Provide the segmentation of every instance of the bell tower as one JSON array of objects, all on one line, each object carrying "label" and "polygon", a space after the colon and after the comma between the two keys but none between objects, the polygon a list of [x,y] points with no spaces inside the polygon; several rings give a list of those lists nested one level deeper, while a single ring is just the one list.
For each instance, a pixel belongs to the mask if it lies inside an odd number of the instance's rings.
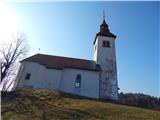
[{"label": "bell tower", "polygon": [[100,87],[99,91],[100,95],[100,98],[104,99],[108,98],[107,99],[117,100],[118,98],[118,86],[117,77],[116,60],[115,42],[116,37],[117,36],[112,33],[111,33],[105,20],[105,15],[103,12],[103,21],[101,25],[100,26],[100,30],[96,35],[93,45],[94,45],[94,61],[101,66],[100,83]]}]

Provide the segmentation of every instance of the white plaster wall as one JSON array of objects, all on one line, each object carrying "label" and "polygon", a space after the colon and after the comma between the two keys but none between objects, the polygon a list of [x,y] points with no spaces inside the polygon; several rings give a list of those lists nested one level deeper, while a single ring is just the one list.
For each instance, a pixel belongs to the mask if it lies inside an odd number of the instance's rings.
[{"label": "white plaster wall", "polygon": [[[55,89],[57,90],[59,86],[59,83],[61,75],[61,70],[52,69],[48,69],[44,66],[37,63],[31,62],[24,62],[22,63],[23,65],[23,73],[22,71],[21,75],[18,80],[19,81],[17,86],[19,87],[26,88],[45,89]],[[26,73],[31,73],[31,76],[29,80],[27,80],[25,79]]]},{"label": "white plaster wall", "polygon": [[[102,71],[101,75],[101,79],[99,80],[101,80],[100,87],[101,85],[100,93],[100,97],[103,98],[109,98],[115,100],[119,99],[118,98],[118,91],[117,84],[117,80],[113,74],[113,73],[106,71]],[[106,81],[106,77],[109,77],[108,81],[107,79]]]},{"label": "white plaster wall", "polygon": [[[102,36],[98,36],[97,39],[98,48],[97,57],[97,63],[99,64],[103,64],[102,68],[104,69],[106,69],[109,67],[105,67],[107,63],[107,59],[110,60],[116,61],[115,50],[115,42],[114,38]],[[101,46],[103,45],[103,41],[105,41],[103,40],[111,42],[110,43],[111,48],[110,46],[110,48]],[[104,65],[104,68],[103,67]]]},{"label": "white plaster wall", "polygon": [[[117,78],[116,61],[115,44],[115,39],[111,37],[102,36],[98,36],[95,43],[97,46],[98,47],[94,54],[94,60],[96,60],[96,63],[101,65],[102,70],[100,78],[100,97],[103,98],[108,98],[116,100],[118,99],[118,87]],[[110,48],[107,47],[103,47],[103,41],[109,41],[110,43]],[[107,77],[109,78],[108,80],[106,79]],[[98,58],[95,58],[96,57]]]},{"label": "white plaster wall", "polygon": [[97,62],[98,58],[97,60],[98,55],[97,57],[98,51],[98,46],[99,48],[98,42],[97,38],[93,47],[93,50],[94,56],[93,60],[97,63]]},{"label": "white plaster wall", "polygon": [[22,75],[24,68],[24,64],[21,64],[19,68],[18,73],[16,77],[16,79],[13,86],[12,90],[16,89],[17,86],[18,88],[18,84],[20,81],[20,79]]},{"label": "white plaster wall", "polygon": [[[60,87],[60,91],[61,91],[65,92],[79,95],[89,97],[95,98],[99,98],[99,72],[86,70],[73,69],[69,68],[64,68],[66,69],[63,69],[62,77]],[[82,78],[81,81],[81,86],[80,88],[76,88],[75,85],[76,76],[78,76],[76,75],[80,74]]]},{"label": "white plaster wall", "polygon": [[[99,72],[97,71],[84,70],[68,68],[64,68],[63,70],[47,69],[44,66],[37,63],[31,62],[23,62],[21,66],[23,66],[23,70],[21,70],[21,72],[20,76],[17,77],[18,84],[17,85],[18,88],[22,88],[41,89],[47,89],[51,90],[54,89],[56,90],[65,92],[79,95],[89,97],[95,98],[99,98]],[[77,74],[80,74],[82,78],[81,81],[81,86],[80,88],[76,88],[75,86],[75,82]],[[31,76],[29,80],[25,80],[26,73],[31,73]]]}]

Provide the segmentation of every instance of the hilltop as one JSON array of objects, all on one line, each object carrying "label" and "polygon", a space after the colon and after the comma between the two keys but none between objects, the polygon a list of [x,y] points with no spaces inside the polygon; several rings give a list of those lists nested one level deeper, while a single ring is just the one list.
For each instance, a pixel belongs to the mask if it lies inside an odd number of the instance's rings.
[{"label": "hilltop", "polygon": [[16,90],[18,91],[6,92],[2,92],[1,97],[2,95],[1,111],[2,109],[2,120],[160,120],[160,112],[152,110],[144,109],[136,107],[131,107],[129,106],[116,104],[107,102],[101,101],[85,98],[74,96],[69,95],[52,91],[38,90]]}]

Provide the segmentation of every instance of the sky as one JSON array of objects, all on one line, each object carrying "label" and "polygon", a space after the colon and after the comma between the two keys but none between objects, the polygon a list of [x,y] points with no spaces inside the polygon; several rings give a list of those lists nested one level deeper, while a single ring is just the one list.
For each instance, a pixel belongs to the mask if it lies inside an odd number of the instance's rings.
[{"label": "sky", "polygon": [[160,25],[159,21],[160,17],[160,2],[113,2],[109,1],[99,2],[53,2],[15,2],[4,4],[0,4],[0,25],[4,27],[1,27],[0,30],[1,34],[0,39],[6,42],[11,42],[11,39],[5,37],[14,34],[18,31],[23,32],[27,35],[28,43],[30,47],[30,51],[28,56],[33,55],[39,53],[85,59],[93,60],[93,42],[95,38],[96,33],[99,32],[100,25],[103,19],[103,10],[105,10],[105,18],[111,32],[117,36],[116,41],[116,54],[117,60],[118,80],[118,84],[120,91],[125,92],[142,93],[160,97],[160,92],[159,61],[159,40],[160,38],[159,33],[160,33],[159,29]]}]

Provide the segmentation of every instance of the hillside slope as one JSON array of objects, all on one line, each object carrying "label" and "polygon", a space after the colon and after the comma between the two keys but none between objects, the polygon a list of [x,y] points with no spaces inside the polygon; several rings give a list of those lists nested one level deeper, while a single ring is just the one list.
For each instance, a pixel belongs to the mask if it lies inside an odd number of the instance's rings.
[{"label": "hillside slope", "polygon": [[35,90],[17,90],[19,91],[9,92],[2,92],[2,120],[160,120],[160,112],[158,111],[154,111],[135,107],[131,107],[123,105],[119,105],[111,103],[103,102],[81,98],[77,98],[51,91]]}]

